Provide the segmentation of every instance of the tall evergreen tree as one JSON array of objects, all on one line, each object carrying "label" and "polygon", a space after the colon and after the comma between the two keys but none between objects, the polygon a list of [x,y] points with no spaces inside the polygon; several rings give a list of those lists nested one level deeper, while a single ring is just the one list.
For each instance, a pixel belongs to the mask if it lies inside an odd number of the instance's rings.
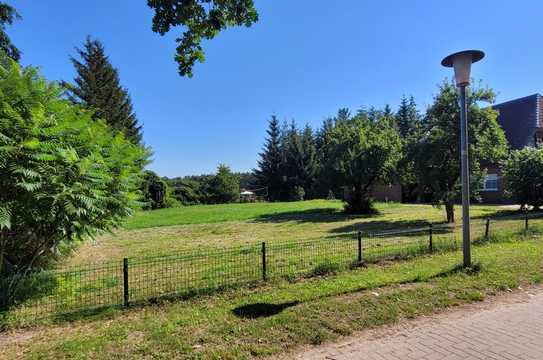
[{"label": "tall evergreen tree", "polygon": [[120,85],[118,70],[111,65],[100,41],[87,38],[83,49],[76,49],[81,59],[70,58],[79,75],[74,79],[76,86],[67,85],[71,100],[84,106],[95,110],[94,118],[104,119],[114,130],[121,131],[134,143],[141,143],[142,139],[141,128],[137,120],[128,91]]},{"label": "tall evergreen tree", "polygon": [[420,118],[414,98],[412,95],[409,99],[403,95],[397,114],[396,112],[396,121],[400,135],[404,138],[410,136],[420,128]]},{"label": "tall evergreen tree", "polygon": [[301,139],[303,152],[301,172],[301,176],[306,198],[312,198],[316,195],[314,193],[314,188],[318,166],[318,161],[316,153],[315,139],[312,128],[307,123],[301,135]]},{"label": "tall evergreen tree", "polygon": [[397,171],[399,180],[402,187],[402,200],[407,202],[422,201],[423,193],[423,189],[418,180],[417,169],[414,163],[416,150],[422,136],[422,124],[421,117],[418,111],[416,103],[412,96],[408,98],[403,96],[401,100],[399,108],[395,116],[395,123],[402,139],[402,157],[398,165]]},{"label": "tall evergreen tree", "polygon": [[262,152],[260,154],[260,159],[258,162],[258,169],[254,170],[258,185],[264,187],[268,187],[268,200],[273,201],[280,200],[283,180],[282,177],[282,162],[281,139],[281,132],[279,122],[276,116],[274,114],[269,122],[269,126],[267,132],[268,136]]},{"label": "tall evergreen tree", "polygon": [[16,20],[21,18],[17,11],[11,6],[4,2],[0,2],[0,50],[4,52],[7,56],[14,60],[18,62],[20,59],[21,54],[18,48],[12,43],[10,38],[7,34],[5,28],[6,28],[6,24],[10,25]]}]

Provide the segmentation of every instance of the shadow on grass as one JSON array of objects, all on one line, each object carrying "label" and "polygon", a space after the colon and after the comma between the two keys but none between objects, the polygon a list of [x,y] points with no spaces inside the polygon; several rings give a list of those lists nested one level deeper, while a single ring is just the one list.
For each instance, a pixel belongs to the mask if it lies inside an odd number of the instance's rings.
[{"label": "shadow on grass", "polygon": [[251,221],[256,222],[279,223],[292,221],[302,223],[320,223],[344,221],[355,219],[358,219],[372,217],[379,215],[379,213],[368,215],[358,215],[348,214],[340,210],[329,208],[318,208],[314,209],[304,210],[267,214],[261,215]]},{"label": "shadow on grass", "polygon": [[109,305],[95,308],[78,310],[55,314],[52,319],[54,323],[60,324],[67,322],[72,322],[80,320],[94,321],[106,319],[110,318],[123,308],[120,306]]},{"label": "shadow on grass", "polygon": [[[413,235],[419,235],[420,233],[415,233],[416,229],[425,228],[429,227],[429,222],[425,220],[373,220],[370,221],[352,224],[332,229],[330,232],[338,234],[351,233],[359,231],[363,233],[385,233],[388,231],[403,231],[413,229]],[[408,236],[409,232],[405,235]]]},{"label": "shadow on grass", "polygon": [[427,277],[420,276],[400,282],[400,284],[404,284],[425,282],[433,279],[444,278],[458,274],[463,273],[467,275],[475,275],[481,272],[482,268],[481,263],[475,263],[470,267],[465,268],[462,264],[453,265],[455,266],[449,268]]},{"label": "shadow on grass", "polygon": [[279,303],[281,304],[265,303],[256,303],[243,305],[236,308],[231,311],[236,316],[241,318],[245,318],[254,319],[264,317],[268,317],[279,314],[284,310],[297,305],[301,302],[297,301],[291,301],[293,302]]}]

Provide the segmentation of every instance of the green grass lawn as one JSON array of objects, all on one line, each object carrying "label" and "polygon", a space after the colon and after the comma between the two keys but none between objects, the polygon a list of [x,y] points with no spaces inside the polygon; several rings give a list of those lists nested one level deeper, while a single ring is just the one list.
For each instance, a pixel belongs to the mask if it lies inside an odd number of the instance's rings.
[{"label": "green grass lawn", "polygon": [[281,353],[305,344],[318,344],[367,328],[395,322],[402,318],[438,312],[448,307],[481,300],[498,292],[542,282],[543,243],[537,234],[529,237],[511,236],[502,243],[490,243],[474,247],[475,271],[466,273],[457,269],[462,255],[458,252],[412,258],[408,260],[370,266],[323,277],[304,278],[293,281],[280,280],[258,287],[242,287],[217,294],[183,301],[162,302],[125,311],[112,309],[68,323],[64,319],[17,336],[7,334],[0,352],[1,358],[52,358],[91,358],[104,359],[143,358],[244,359]]},{"label": "green grass lawn", "polygon": [[[56,271],[40,273],[26,279],[17,298],[17,304],[1,322],[13,326],[31,324],[45,316],[56,316],[103,306],[119,306],[123,300],[122,257],[129,257],[129,297],[131,302],[173,294],[180,295],[199,294],[227,287],[257,283],[263,279],[261,242],[266,242],[266,275],[268,279],[297,278],[311,274],[348,268],[356,265],[359,254],[355,230],[364,231],[362,246],[363,260],[367,263],[422,255],[430,252],[429,235],[428,230],[382,236],[372,236],[368,233],[427,227],[429,222],[438,223],[443,217],[443,211],[427,205],[376,204],[380,213],[370,216],[350,216],[339,211],[341,204],[336,201],[308,201],[299,203],[239,204],[171,209],[137,214],[133,221],[151,216],[160,219],[160,214],[169,214],[170,219],[188,223],[184,225],[159,226],[132,230],[123,229],[113,235],[104,236],[81,247],[75,255],[60,263]],[[433,238],[433,249],[437,252],[458,249],[459,228],[440,230],[436,228]],[[502,209],[494,206],[474,206],[473,239],[481,238],[484,229],[482,218],[499,213]],[[203,220],[197,216],[203,212],[207,214],[204,220],[217,219],[231,209],[233,220],[198,224],[187,222]],[[515,234],[523,227],[522,220],[499,224],[509,234]],[[498,232],[497,223],[492,226],[492,233]],[[238,219],[251,216],[246,221]]]},{"label": "green grass lawn", "polygon": [[[123,229],[117,230],[114,234],[101,236],[94,241],[87,242],[64,264],[73,265],[131,257],[158,255],[178,251],[201,249],[212,249],[236,246],[259,244],[264,241],[268,243],[295,241],[341,235],[360,230],[371,232],[426,226],[428,222],[440,223],[445,219],[444,210],[427,205],[408,205],[392,203],[377,203],[378,214],[370,216],[352,216],[343,214],[341,201],[314,200],[310,201],[279,203],[258,203],[211,205],[202,205],[142,212],[138,212],[126,222]],[[474,205],[471,210],[474,218],[494,215],[504,210],[496,206]],[[458,207],[456,216],[460,217],[460,212]]]}]

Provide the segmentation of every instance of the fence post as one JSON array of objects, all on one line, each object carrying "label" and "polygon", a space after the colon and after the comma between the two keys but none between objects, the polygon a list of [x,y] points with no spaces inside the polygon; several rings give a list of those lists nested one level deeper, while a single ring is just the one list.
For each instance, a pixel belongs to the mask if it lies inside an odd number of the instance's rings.
[{"label": "fence post", "polygon": [[128,268],[128,259],[124,257],[123,262],[123,305],[126,307],[130,306],[129,305],[129,289]]},{"label": "fence post", "polygon": [[358,231],[357,235],[358,245],[358,263],[361,263],[362,261],[362,235],[361,231]]},{"label": "fence post", "polygon": [[527,234],[529,227],[528,213],[528,209],[525,209],[525,234]]},{"label": "fence post", "polygon": [[485,229],[485,239],[488,240],[489,236],[490,219],[489,217],[486,218]]},{"label": "fence post", "polygon": [[262,242],[262,248],[261,252],[262,256],[262,277],[263,281],[266,281],[267,279],[266,257],[266,243],[264,242]]},{"label": "fence post", "polygon": [[433,225],[431,222],[429,225],[429,250],[431,254],[433,251]]}]

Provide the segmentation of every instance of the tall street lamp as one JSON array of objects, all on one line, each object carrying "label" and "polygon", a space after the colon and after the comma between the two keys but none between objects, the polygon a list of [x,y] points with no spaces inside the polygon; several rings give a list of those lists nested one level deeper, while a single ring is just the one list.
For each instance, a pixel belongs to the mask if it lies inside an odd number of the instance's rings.
[{"label": "tall street lamp", "polygon": [[456,85],[459,89],[460,95],[460,110],[461,154],[460,158],[461,164],[462,196],[463,239],[463,249],[464,267],[471,267],[470,232],[470,221],[469,208],[470,204],[469,175],[468,133],[466,99],[466,88],[469,84],[470,80],[470,76],[471,64],[481,60],[484,56],[484,52],[477,50],[468,50],[455,53],[448,56],[442,60],[441,64],[446,67],[454,67]]}]

